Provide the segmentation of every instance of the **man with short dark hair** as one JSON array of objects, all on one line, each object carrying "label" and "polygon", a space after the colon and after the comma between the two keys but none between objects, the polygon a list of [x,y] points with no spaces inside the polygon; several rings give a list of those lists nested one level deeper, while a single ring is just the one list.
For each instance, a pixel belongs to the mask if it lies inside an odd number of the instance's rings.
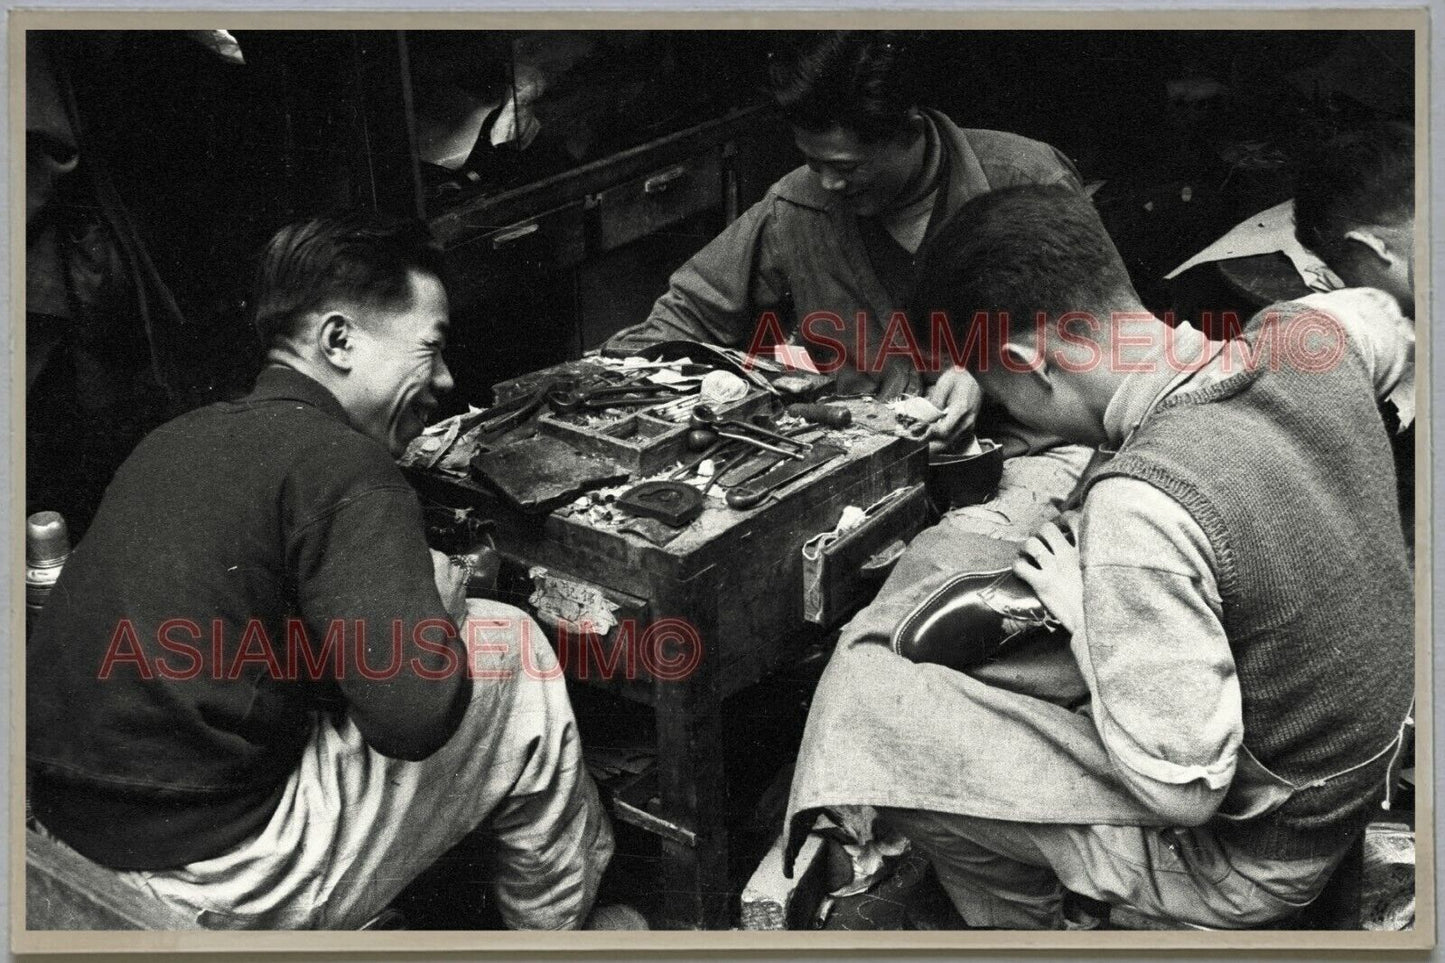
[{"label": "man with short dark hair", "polygon": [[1414,172],[1415,141],[1413,128],[1397,121],[1340,134],[1321,147],[1302,167],[1296,179],[1294,210],[1297,240],[1320,256],[1349,287],[1374,287],[1394,296],[1405,315],[1414,316]]},{"label": "man with short dark hair", "polygon": [[27,756],[29,800],[44,831],[211,928],[355,928],[375,914],[415,876],[485,821],[494,844],[496,904],[510,927],[563,928],[582,924],[612,849],[611,833],[581,759],[576,726],[555,659],[540,628],[518,609],[465,596],[461,575],[426,545],[420,504],[393,461],[422,429],[452,380],[442,355],[449,318],[440,254],[422,225],[355,218],[309,220],[280,230],[262,255],[254,302],[257,329],[270,348],[252,394],[190,412],[148,435],[117,473],[86,536],[72,554],[27,647]]},{"label": "man with short dark hair", "polygon": [[[886,632],[941,583],[963,572],[983,572],[1011,564],[1022,541],[1053,516],[1093,454],[988,409],[978,383],[944,351],[935,359],[926,355],[930,318],[914,314],[908,319],[924,344],[924,369],[898,354],[899,340],[879,367],[885,332],[907,309],[925,258],[943,224],[971,199],[1013,184],[1052,184],[1078,194],[1082,189],[1072,163],[1055,148],[1011,133],[961,128],[943,114],[919,104],[916,60],[906,37],[876,30],[804,33],[775,53],[770,66],[771,89],[808,163],[776,182],[766,195],[676,273],[645,322],[616,336],[608,348],[632,351],[660,340],[682,337],[746,347],[762,313],[776,310],[821,361],[842,353],[834,387],[839,394],[867,393],[889,400],[903,392],[924,393],[944,414],[928,428],[931,449],[946,449],[973,432],[1001,443],[1005,460],[996,492],[988,501],[951,510],[909,544],[877,598],[857,615],[844,633]],[[859,322],[869,355],[858,355]],[[840,344],[819,347],[819,334]]]},{"label": "man with short dark hair", "polygon": [[1401,122],[1388,122],[1338,135],[1308,157],[1297,175],[1294,208],[1297,240],[1315,252],[1349,287],[1378,288],[1394,298],[1407,323],[1401,326],[1377,319],[1367,333],[1378,337],[1403,339],[1408,346],[1404,369],[1396,387],[1382,403],[1382,413],[1390,430],[1397,470],[1402,518],[1408,538],[1413,542],[1414,514],[1415,383],[1413,346],[1415,225],[1414,182],[1415,139],[1413,128]]},{"label": "man with short dark hair", "polygon": [[[801,33],[775,51],[770,62],[770,88],[807,163],[783,178],[675,274],[645,321],[616,335],[606,346],[613,353],[633,352],[660,341],[678,338],[748,348],[769,311],[825,366],[836,363],[835,382],[839,394],[875,394],[886,399],[924,391],[946,414],[930,427],[929,440],[940,446],[972,428],[982,400],[967,373],[953,367],[946,350],[930,358],[925,328],[902,331],[892,321],[905,308],[918,276],[918,261],[943,221],[970,199],[989,190],[1020,183],[1062,184],[1082,189],[1072,163],[1053,147],[1007,132],[961,128],[940,112],[921,106],[907,37],[881,30]],[[1052,440],[1026,436],[1009,441],[1010,455],[1047,446]],[[921,331],[922,370],[902,349]]]},{"label": "man with short dark hair", "polygon": [[1013,567],[1070,637],[1045,637],[967,672],[909,661],[875,637],[844,634],[814,698],[788,811],[793,832],[805,831],[818,808],[867,804],[927,856],[966,923],[976,927],[1061,928],[1063,887],[1172,926],[1256,927],[1287,917],[1315,898],[1390,786],[1413,696],[1413,598],[1393,494],[1393,469],[1374,401],[1398,366],[1398,343],[1353,337],[1323,306],[1354,303],[1351,291],[1268,308],[1247,341],[1210,342],[1187,324],[1173,329],[1144,310],[1095,211],[1075,194],[1055,188],[1019,186],[976,198],[940,234],[917,304],[946,314],[961,333],[984,311],[992,319],[969,363],[985,389],[1021,421],[1072,441],[1117,451],[1086,483],[1080,517],[1042,526]]}]

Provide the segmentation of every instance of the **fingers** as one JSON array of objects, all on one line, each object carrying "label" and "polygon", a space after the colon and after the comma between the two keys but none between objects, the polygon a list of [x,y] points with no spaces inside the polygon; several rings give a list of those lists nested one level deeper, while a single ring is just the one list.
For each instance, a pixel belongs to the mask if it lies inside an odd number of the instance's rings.
[{"label": "fingers", "polygon": [[931,427],[945,436],[952,437],[967,431],[973,430],[981,404],[982,395],[975,390],[971,391],[960,385],[949,396],[941,406],[945,414]]},{"label": "fingers", "polygon": [[1047,556],[1053,555],[1045,541],[1037,536],[1032,536],[1021,545],[1018,563],[1030,566],[1036,570],[1040,570]]},{"label": "fingers", "polygon": [[929,425],[924,437],[928,439],[930,452],[935,454],[963,447],[960,441],[971,434],[975,418],[971,412],[960,412],[946,411],[945,416]]},{"label": "fingers", "polygon": [[1021,555],[1013,567],[1013,574],[1028,585],[1037,593],[1041,593],[1041,583],[1046,581],[1044,571],[1032,557]]},{"label": "fingers", "polygon": [[1077,537],[1072,527],[1066,524],[1060,524],[1066,520],[1060,518],[1059,522],[1052,522],[1044,524],[1036,533],[1035,538],[1040,540],[1050,554],[1059,555],[1066,555],[1077,551]]},{"label": "fingers", "polygon": [[955,395],[942,405],[943,415],[930,425],[930,435],[940,437],[952,437],[961,432],[972,428],[976,415],[976,406],[972,405],[966,397],[960,398]]},{"label": "fingers", "polygon": [[1058,555],[1066,554],[1073,545],[1073,543],[1062,528],[1053,523],[1049,523],[1041,529],[1038,535],[1048,547],[1051,554]]}]

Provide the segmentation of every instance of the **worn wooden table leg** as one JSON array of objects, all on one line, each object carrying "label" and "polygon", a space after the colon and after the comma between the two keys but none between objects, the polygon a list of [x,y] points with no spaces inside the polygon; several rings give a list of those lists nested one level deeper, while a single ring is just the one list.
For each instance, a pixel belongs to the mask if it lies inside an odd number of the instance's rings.
[{"label": "worn wooden table leg", "polygon": [[[659,612],[687,614],[675,628],[681,633],[666,648],[664,655],[679,678],[657,679],[655,683],[660,801],[664,819],[692,830],[696,842],[692,846],[664,838],[663,913],[667,926],[681,928],[727,928],[731,906],[727,861],[726,802],[727,794],[722,754],[720,707],[714,687],[716,660],[707,649],[715,634],[717,601],[715,587],[702,575],[685,585],[671,584],[659,598]],[[689,645],[702,647],[696,658],[688,657]]]},{"label": "worn wooden table leg", "polygon": [[682,700],[669,705],[660,700],[657,708],[659,765],[662,809],[669,820],[692,828],[696,843],[690,846],[667,839],[662,840],[664,859],[663,910],[667,925],[680,928],[727,928],[730,905],[725,818],[725,791],[717,712],[695,715]]}]

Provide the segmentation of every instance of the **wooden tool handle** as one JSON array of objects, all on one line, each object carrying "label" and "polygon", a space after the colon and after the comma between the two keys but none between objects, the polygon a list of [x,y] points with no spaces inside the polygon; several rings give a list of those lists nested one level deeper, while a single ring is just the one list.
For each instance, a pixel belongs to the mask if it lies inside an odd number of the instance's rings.
[{"label": "wooden tool handle", "polygon": [[768,496],[770,490],[739,486],[735,486],[728,491],[725,497],[727,505],[731,508],[739,510],[746,510],[756,507]]},{"label": "wooden tool handle", "polygon": [[788,406],[786,410],[789,415],[832,428],[846,428],[852,424],[852,415],[850,409],[820,404],[796,403]]}]

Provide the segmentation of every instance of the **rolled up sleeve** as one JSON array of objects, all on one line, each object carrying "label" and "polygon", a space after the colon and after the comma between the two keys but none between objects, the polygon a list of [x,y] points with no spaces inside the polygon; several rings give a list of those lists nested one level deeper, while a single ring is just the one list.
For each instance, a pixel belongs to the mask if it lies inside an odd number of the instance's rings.
[{"label": "rolled up sleeve", "polygon": [[1224,631],[1212,551],[1204,533],[1179,503],[1143,481],[1110,477],[1094,485],[1085,504],[1080,537],[1085,622],[1070,643],[1091,694],[1091,711],[1103,743],[1130,790],[1145,804],[1176,825],[1197,825],[1213,817],[1233,778],[1243,735],[1241,695],[1232,654]]}]

